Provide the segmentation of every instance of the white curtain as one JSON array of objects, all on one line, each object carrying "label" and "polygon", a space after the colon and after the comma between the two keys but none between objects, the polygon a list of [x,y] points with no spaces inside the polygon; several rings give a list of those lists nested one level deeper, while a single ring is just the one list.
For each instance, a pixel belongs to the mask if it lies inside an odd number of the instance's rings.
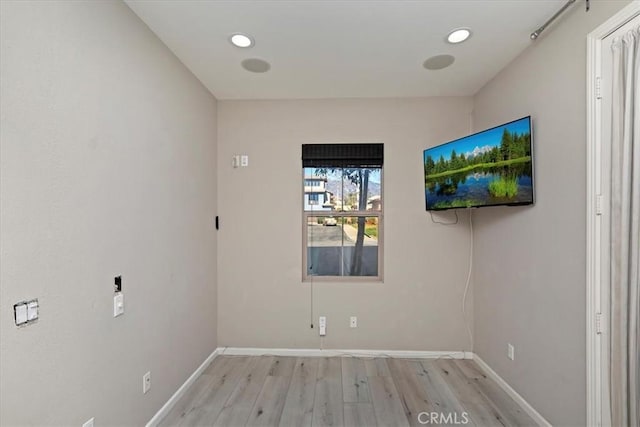
[{"label": "white curtain", "polygon": [[640,46],[640,26],[613,40],[613,86],[611,196],[611,276],[610,385],[612,426],[640,426],[640,300],[639,285],[640,237],[640,86],[639,82]]}]

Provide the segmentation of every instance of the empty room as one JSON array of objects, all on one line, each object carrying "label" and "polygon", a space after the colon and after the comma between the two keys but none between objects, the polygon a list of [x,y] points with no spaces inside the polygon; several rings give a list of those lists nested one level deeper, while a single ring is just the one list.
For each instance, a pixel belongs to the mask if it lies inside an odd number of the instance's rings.
[{"label": "empty room", "polygon": [[0,426],[363,426],[640,426],[640,0],[0,0]]}]

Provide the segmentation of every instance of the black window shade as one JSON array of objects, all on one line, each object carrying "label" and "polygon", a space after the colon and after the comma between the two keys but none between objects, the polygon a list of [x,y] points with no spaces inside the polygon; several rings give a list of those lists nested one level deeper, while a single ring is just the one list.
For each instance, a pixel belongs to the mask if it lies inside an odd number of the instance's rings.
[{"label": "black window shade", "polygon": [[384,144],[379,143],[375,144],[365,143],[360,144],[302,144],[302,159],[303,167],[383,167],[383,151]]}]

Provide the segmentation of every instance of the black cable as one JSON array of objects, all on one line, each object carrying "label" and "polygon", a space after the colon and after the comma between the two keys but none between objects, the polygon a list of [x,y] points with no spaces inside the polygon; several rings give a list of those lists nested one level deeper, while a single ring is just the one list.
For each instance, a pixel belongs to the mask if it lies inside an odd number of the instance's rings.
[{"label": "black cable", "polygon": [[[313,263],[309,268],[311,274],[310,275],[310,328],[312,329],[314,328],[313,301]],[[305,220],[307,223],[307,227],[309,227],[309,220],[307,216],[305,216]],[[313,227],[311,230],[311,240],[313,243]],[[308,238],[307,240],[307,246],[309,245]],[[309,252],[307,248],[307,250],[307,255]],[[306,262],[309,262],[308,258]]]},{"label": "black cable", "polygon": [[[314,306],[313,301],[313,285],[314,265],[312,264],[308,267],[311,274],[309,274],[310,282],[310,328],[313,329],[314,327],[314,317],[313,310]],[[314,234],[314,230],[312,226],[310,233],[310,242],[308,237],[307,240],[307,248],[304,249],[307,250],[307,254],[309,254],[308,248],[309,244],[313,242]],[[309,223],[309,218],[306,214],[304,217],[306,222],[306,228],[308,231]],[[306,173],[303,172],[303,188],[306,183]],[[307,255],[307,263],[312,262]],[[309,204],[311,204],[311,195],[309,195]],[[314,211],[313,204],[311,207],[312,214]],[[312,173],[310,178],[313,178],[314,173]],[[304,267],[307,268],[307,266]]]}]

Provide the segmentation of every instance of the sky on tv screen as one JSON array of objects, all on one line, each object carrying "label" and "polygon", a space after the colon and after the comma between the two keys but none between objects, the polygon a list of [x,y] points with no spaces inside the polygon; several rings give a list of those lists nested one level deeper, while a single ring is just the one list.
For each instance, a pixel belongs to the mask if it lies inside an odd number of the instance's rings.
[{"label": "sky on tv screen", "polygon": [[450,160],[452,150],[455,149],[457,155],[464,154],[466,158],[477,148],[482,149],[486,147],[490,148],[496,146],[500,145],[502,136],[505,128],[511,133],[515,132],[521,134],[530,132],[530,122],[528,117],[491,129],[472,135],[432,148],[425,150],[425,156],[430,155],[435,162],[442,156],[446,160]]}]

